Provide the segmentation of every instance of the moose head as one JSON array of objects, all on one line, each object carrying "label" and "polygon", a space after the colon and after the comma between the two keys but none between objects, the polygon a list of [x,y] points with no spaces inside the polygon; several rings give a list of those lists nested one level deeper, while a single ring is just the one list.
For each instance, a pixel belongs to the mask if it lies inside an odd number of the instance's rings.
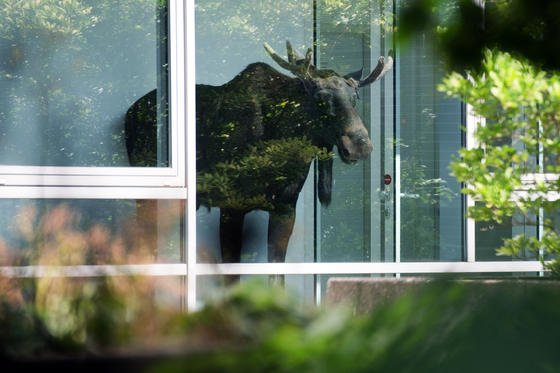
[{"label": "moose head", "polygon": [[362,70],[342,76],[330,69],[319,69],[312,64],[313,53],[310,47],[304,57],[295,51],[289,41],[287,41],[287,60],[279,56],[268,44],[264,42],[264,47],[267,52],[278,65],[292,73],[303,82],[306,92],[314,99],[323,122],[331,122],[321,126],[320,142],[324,143],[328,149],[330,144],[336,144],[341,160],[346,163],[354,163],[361,159],[367,159],[373,148],[368,132],[355,108],[359,96],[358,92],[360,88],[371,84],[380,79],[392,68],[393,62],[391,51],[386,60],[384,56],[379,57],[377,65],[366,78],[362,78]]}]

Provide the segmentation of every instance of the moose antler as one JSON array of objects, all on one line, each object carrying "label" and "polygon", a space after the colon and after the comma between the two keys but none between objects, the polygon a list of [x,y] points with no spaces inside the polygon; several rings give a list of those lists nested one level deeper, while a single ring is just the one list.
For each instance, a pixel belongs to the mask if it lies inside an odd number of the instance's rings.
[{"label": "moose antler", "polygon": [[[291,64],[297,64],[297,61],[301,61],[305,59],[305,57],[300,55],[297,51],[293,49],[291,44],[288,40],[286,43],[288,58],[288,62]],[[267,45],[265,42],[265,49]]]},{"label": "moose antler", "polygon": [[[332,70],[318,70],[312,63],[313,52],[311,48],[308,49],[305,57],[296,52],[288,40],[286,43],[288,61],[281,57],[272,49],[268,43],[264,42],[264,48],[271,57],[277,63],[283,68],[302,78],[325,77],[335,74]],[[380,56],[377,64],[373,71],[364,79],[360,79],[362,71],[356,72],[356,76],[351,73],[345,77],[351,77],[356,81],[359,87],[366,86],[382,78],[393,66],[393,52],[389,51],[387,58]]]},{"label": "moose antler", "polygon": [[268,43],[264,42],[264,47],[267,52],[272,58],[276,62],[282,67],[300,77],[309,77],[313,75],[315,70],[312,63],[313,53],[311,48],[308,49],[305,57],[298,54],[292,47],[291,43],[287,40],[286,44],[288,57],[288,61],[279,56],[270,46]]},{"label": "moose antler", "polygon": [[364,79],[359,79],[358,87],[362,87],[371,84],[376,81],[380,79],[392,68],[393,64],[393,52],[389,51],[386,61],[383,55],[379,57],[377,65],[371,73]]}]

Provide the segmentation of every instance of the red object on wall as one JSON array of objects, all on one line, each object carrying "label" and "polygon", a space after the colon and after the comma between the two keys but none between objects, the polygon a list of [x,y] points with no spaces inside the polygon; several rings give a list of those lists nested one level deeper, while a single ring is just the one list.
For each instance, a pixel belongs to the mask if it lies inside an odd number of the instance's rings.
[{"label": "red object on wall", "polygon": [[385,174],[384,177],[384,184],[386,185],[390,185],[392,181],[392,179],[391,175],[387,174]]}]

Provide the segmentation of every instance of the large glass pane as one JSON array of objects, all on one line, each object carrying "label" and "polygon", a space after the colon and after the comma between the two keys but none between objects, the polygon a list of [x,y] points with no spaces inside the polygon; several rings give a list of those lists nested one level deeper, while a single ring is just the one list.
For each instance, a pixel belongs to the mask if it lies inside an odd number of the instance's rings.
[{"label": "large glass pane", "polygon": [[[356,108],[370,134],[373,144],[373,151],[368,158],[353,165],[349,165],[340,157],[334,157],[332,172],[333,183],[331,204],[322,204],[319,213],[318,260],[326,262],[339,261],[369,261],[378,259],[383,250],[379,251],[381,246],[373,237],[376,233],[371,232],[372,220],[382,225],[385,219],[376,219],[373,204],[379,200],[379,175],[383,170],[381,159],[385,151],[383,132],[372,129],[371,122],[379,118],[385,108],[379,91],[385,87],[385,81],[362,87],[359,92],[360,100],[356,103]],[[387,19],[382,2],[376,1],[355,2],[355,6],[349,8],[327,1],[319,1],[317,16],[318,26],[319,64],[321,68],[330,69],[347,73],[363,70],[365,76],[375,67],[379,56],[386,55],[391,46],[389,37],[380,26]],[[380,121],[376,125],[382,127],[386,124]],[[341,23],[341,19],[348,20]]]},{"label": "large glass pane", "polygon": [[[202,206],[198,211],[198,259],[205,262],[267,262],[269,258],[267,246],[272,242],[281,243],[287,261],[313,260],[313,231],[314,198],[313,177],[306,179],[314,156],[320,147],[309,142],[302,130],[308,131],[312,119],[297,108],[309,105],[300,96],[312,96],[305,89],[315,90],[311,80],[294,78],[294,73],[276,63],[265,50],[264,44],[268,43],[279,55],[286,59],[286,40],[302,55],[309,48],[313,48],[313,1],[290,0],[276,1],[244,0],[233,2],[218,0],[198,0],[196,4],[196,51],[198,203]],[[278,230],[269,233],[269,220]]]},{"label": "large glass pane", "polygon": [[0,200],[0,257],[4,265],[64,265],[166,263],[175,263],[184,262],[183,254],[184,240],[184,201],[178,200],[5,200]]},{"label": "large glass pane", "polygon": [[464,212],[459,183],[450,174],[449,165],[453,155],[457,153],[462,144],[462,106],[460,102],[448,99],[436,89],[446,72],[442,61],[433,45],[433,35],[420,34],[414,36],[406,48],[402,48],[398,66],[397,99],[397,147],[400,163],[400,218],[396,229],[400,229],[400,256],[403,261],[457,261],[463,259]]},{"label": "large glass pane", "polygon": [[[385,15],[392,6],[378,1],[347,2],[299,1],[264,2],[247,0],[232,6],[219,1],[197,1],[197,79],[199,202],[211,209],[199,209],[199,259],[206,261],[346,261],[372,260],[372,210],[379,221],[378,209],[371,209],[372,184],[377,197],[385,191],[378,190],[383,169],[376,167],[375,180],[371,176],[369,124],[373,117],[378,122],[385,119],[381,101],[386,100],[377,83],[373,95],[365,79],[376,65],[379,57],[388,53],[390,37],[381,31],[386,23]],[[381,164],[387,139],[376,133],[375,146],[382,150],[375,154],[375,165]],[[279,53],[273,57],[263,50],[265,41]]]},{"label": "large glass pane", "polygon": [[[539,233],[543,236],[548,235],[560,235],[560,210],[559,201],[551,201],[544,204],[543,208],[542,225],[542,229]],[[552,251],[542,253],[545,260],[552,260],[558,257],[558,252],[554,252],[554,244],[548,244],[546,248]]]},{"label": "large glass pane", "polygon": [[537,260],[536,254],[529,251],[521,252],[519,256],[514,258],[507,256],[497,256],[497,250],[505,244],[504,240],[520,235],[527,237],[533,237],[537,236],[538,226],[539,223],[537,217],[533,216],[524,215],[519,212],[512,217],[500,223],[493,221],[478,221],[475,225],[475,239],[476,261],[506,261],[523,259],[524,260]]},{"label": "large glass pane", "polygon": [[[299,307],[312,305],[316,302],[314,297],[316,276],[312,275],[284,275],[284,281],[283,288],[292,299],[294,301],[293,305]],[[199,306],[213,302],[228,293],[216,288],[216,286],[225,283],[231,283],[231,276],[215,275],[208,275],[206,276],[199,276],[197,280],[197,302]],[[258,296],[260,302],[266,297],[274,294],[273,292],[279,288],[274,276],[264,275],[243,275],[240,280],[241,286],[246,286],[248,290],[252,285],[259,289],[271,289],[271,292],[266,295],[262,294]],[[285,305],[285,300],[276,299],[279,300]]]},{"label": "large glass pane", "polygon": [[58,166],[136,166],[165,167],[169,165],[168,146],[167,39],[167,1],[145,0],[30,1],[2,0],[0,4],[0,136],[0,165]]},{"label": "large glass pane", "polygon": [[[196,2],[197,116],[198,220],[198,259],[205,262],[336,261],[459,260],[463,258],[464,209],[459,185],[449,173],[449,162],[462,143],[462,107],[460,102],[444,99],[435,88],[445,72],[437,52],[431,45],[429,34],[419,36],[406,48],[396,50],[393,42],[394,2],[378,0],[352,1],[267,1],[245,0],[232,4],[217,0],[200,0]],[[376,79],[366,80],[371,71],[382,71]]]},{"label": "large glass pane", "polygon": [[[111,277],[56,277],[50,276],[24,279],[1,277],[0,282],[2,289],[2,315],[17,332],[2,338],[10,338],[10,347],[4,347],[3,371],[30,370],[30,365],[56,364],[58,372],[66,369],[59,365],[76,365],[75,357],[79,354],[79,364],[86,364],[90,367],[97,366],[96,370],[106,370],[99,365],[100,361],[111,360],[110,366],[115,364],[114,358],[106,357],[89,359],[103,350],[103,355],[114,354],[110,350],[117,346],[127,350],[134,346],[151,344],[152,348],[169,339],[172,330],[177,330],[177,320],[184,314],[185,278],[177,276],[156,277],[119,275]],[[8,367],[9,360],[23,362],[26,368]],[[126,364],[129,368],[132,360],[138,361],[137,357],[116,358],[130,360]],[[138,370],[145,370],[146,360],[138,365]],[[56,363],[52,358],[55,354],[63,358]]]}]

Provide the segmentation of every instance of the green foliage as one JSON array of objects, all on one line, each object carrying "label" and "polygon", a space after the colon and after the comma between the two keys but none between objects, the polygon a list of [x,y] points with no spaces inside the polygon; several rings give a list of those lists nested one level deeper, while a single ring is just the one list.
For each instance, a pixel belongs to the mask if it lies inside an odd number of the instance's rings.
[{"label": "green foliage", "polygon": [[[534,68],[529,63],[515,59],[510,54],[486,51],[482,72],[473,74],[468,78],[457,73],[450,74],[439,88],[449,95],[462,99],[471,106],[471,114],[487,120],[477,124],[474,134],[476,145],[471,149],[462,149],[452,164],[452,171],[459,181],[464,182],[466,186],[462,191],[480,203],[469,209],[470,216],[477,220],[502,222],[517,213],[523,214],[530,221],[532,216],[539,216],[540,208],[544,210],[544,233],[541,241],[532,238],[518,237],[508,241],[500,254],[517,255],[526,249],[539,254],[541,249],[547,254],[555,254],[559,252],[557,241],[559,225],[551,219],[560,207],[560,202],[553,196],[560,191],[560,182],[557,175],[560,171],[560,79],[558,74],[547,74]],[[548,268],[556,270],[559,266],[555,263]],[[532,175],[529,182],[525,179]]]},{"label": "green foliage", "polygon": [[[309,20],[306,16],[311,16],[313,11],[313,2],[304,2],[296,0],[286,0],[279,2],[271,0],[261,1],[245,1],[236,3],[234,9],[229,3],[218,0],[205,0],[195,2],[197,17],[202,20],[199,24],[212,24],[211,28],[201,28],[198,32],[198,37],[205,38],[207,34],[218,35],[229,40],[241,38],[260,47],[264,41],[272,45],[285,43],[285,35],[280,35],[276,31],[279,21],[288,23],[295,29],[307,26]],[[371,0],[321,0],[315,5],[322,21],[342,32],[366,30],[372,22],[383,27],[387,32],[392,31],[392,16],[384,14],[372,14]],[[243,50],[234,50],[227,44],[220,47],[228,51],[227,55],[243,55]],[[306,50],[309,46],[308,44],[294,45],[296,50]]]},{"label": "green foliage", "polygon": [[4,0],[0,8],[0,18],[3,20],[0,26],[0,37],[6,38],[14,41],[18,41],[16,37],[33,37],[33,35],[47,35],[52,38],[58,38],[71,35],[76,36],[81,34],[83,30],[90,27],[94,27],[98,19],[92,12],[92,7],[79,0],[58,0],[28,1]]},{"label": "green foliage", "polygon": [[318,2],[317,7],[322,27],[326,26],[335,30],[340,33],[357,32],[363,32],[367,33],[370,27],[375,26],[379,26],[383,33],[392,33],[394,21],[392,14],[380,12],[377,9],[373,8],[370,0],[323,0]]},{"label": "green foliage", "polygon": [[467,68],[480,70],[482,66],[484,51],[489,48],[496,48],[521,58],[528,59],[538,66],[548,70],[558,70],[560,66],[560,45],[557,41],[560,26],[557,20],[560,15],[560,8],[556,0],[490,0],[484,1],[458,0],[410,0],[405,2],[403,9],[399,16],[399,38],[405,41],[418,32],[438,31],[438,46],[453,69],[462,70]]},{"label": "green foliage", "polygon": [[[431,169],[420,159],[418,154],[414,153],[410,156],[401,158],[401,210],[405,212],[406,218],[401,221],[402,240],[407,244],[402,244],[403,248],[401,253],[406,260],[426,260],[431,258],[436,259],[440,247],[449,243],[440,242],[437,232],[440,228],[433,211],[434,208],[441,208],[459,194],[458,188],[452,189],[444,179],[430,175]],[[417,144],[415,148],[421,148]]]},{"label": "green foliage", "polygon": [[[298,306],[295,298],[284,289],[255,281],[248,281],[231,288],[199,310],[189,314],[161,309],[149,319],[141,317],[130,308],[132,298],[146,306],[147,297],[134,298],[134,288],[126,287],[125,292],[118,292],[110,280],[100,280],[93,297],[79,293],[66,293],[67,300],[82,304],[92,312],[74,314],[83,318],[82,327],[74,331],[87,331],[89,339],[68,339],[45,321],[44,314],[31,304],[13,298],[14,283],[2,282],[3,300],[0,304],[0,322],[3,332],[0,338],[0,355],[5,362],[34,361],[54,353],[63,364],[80,363],[102,356],[127,358],[133,361],[141,359],[146,349],[137,349],[139,340],[157,352],[138,366],[126,366],[124,371],[181,372],[188,368],[189,372],[395,372],[491,372],[498,371],[521,372],[555,372],[560,366],[555,342],[560,330],[556,321],[560,315],[560,298],[556,296],[558,285],[548,281],[531,287],[526,283],[507,283],[501,287],[492,283],[475,285],[465,281],[434,281],[366,313],[356,313],[345,305],[325,307]],[[143,334],[144,324],[153,322],[156,318],[158,327],[149,334]],[[117,345],[126,350],[110,349]]]},{"label": "green foliage", "polygon": [[[274,288],[264,292],[261,285],[253,284],[242,290],[245,285],[215,305],[201,310],[194,315],[195,321],[190,327],[210,326],[215,332],[240,325],[255,324],[248,344],[231,346],[172,359],[156,366],[158,372],[181,372],[188,366],[192,372],[363,372],[493,372],[498,371],[523,372],[528,370],[539,372],[553,371],[559,367],[560,362],[555,351],[555,336],[560,331],[555,320],[560,309],[559,300],[544,289],[533,288],[534,291],[509,291],[507,286],[496,291],[486,288],[493,285],[470,285],[466,282],[441,281],[433,283],[386,304],[372,312],[357,314],[344,307],[303,311],[293,307],[280,290]],[[220,317],[215,317],[217,310]]]},{"label": "green foliage", "polygon": [[110,348],[149,344],[151,338],[161,341],[166,338],[171,338],[177,334],[177,329],[185,323],[181,322],[185,315],[176,310],[166,308],[155,301],[152,280],[139,277],[130,276],[118,278],[102,277],[94,280],[54,277],[47,276],[33,280],[19,281],[0,277],[0,326],[3,331],[0,341],[0,358],[9,359],[26,359],[60,354],[64,356],[86,353],[102,353]]},{"label": "green foliage", "polygon": [[[270,211],[274,207],[267,201],[266,190],[274,190],[274,185],[278,184],[284,186],[287,180],[297,180],[301,174],[307,174],[310,162],[316,157],[323,160],[332,157],[331,153],[312,145],[310,141],[304,138],[288,138],[279,140],[262,141],[253,146],[240,158],[218,163],[213,170],[206,172],[200,172],[197,177],[197,193],[200,199],[206,201],[209,205],[248,211],[255,209],[264,209]],[[277,197],[281,199],[283,190],[278,188]]]}]

